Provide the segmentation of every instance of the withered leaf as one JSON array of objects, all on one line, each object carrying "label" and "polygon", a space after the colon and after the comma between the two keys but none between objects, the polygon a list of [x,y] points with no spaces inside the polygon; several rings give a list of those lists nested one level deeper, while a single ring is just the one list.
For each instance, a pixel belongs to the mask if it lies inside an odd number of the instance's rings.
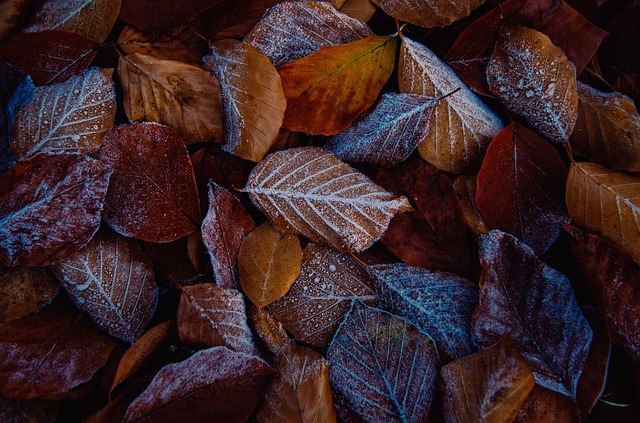
[{"label": "withered leaf", "polygon": [[[392,313],[406,319],[433,339],[437,347],[453,360],[459,359],[475,352],[476,348],[471,336],[471,321],[474,310],[478,303],[478,288],[472,281],[454,274],[413,267],[403,263],[386,265],[377,265],[369,267],[369,271],[377,280],[380,306]],[[442,361],[445,362],[445,355],[440,354]]]},{"label": "withered leaf", "polygon": [[540,261],[530,247],[508,234],[495,230],[480,236],[480,257],[482,268],[480,283],[480,303],[473,316],[473,337],[482,348],[492,344],[510,332],[518,348],[527,361],[535,376],[538,385],[575,398],[578,382],[588,354],[593,334],[577,303],[570,282],[564,275]]},{"label": "withered leaf", "polygon": [[196,231],[200,222],[200,209],[193,167],[181,137],[175,129],[154,123],[139,123],[119,126],[108,133],[99,152],[99,158],[111,166],[114,170],[105,205],[104,218],[107,223],[120,234],[152,242],[169,242]]},{"label": "withered leaf", "polygon": [[567,168],[559,154],[551,144],[534,132],[523,126],[513,122],[495,137],[489,146],[477,178],[476,204],[489,227],[509,233],[526,243],[538,254],[544,253],[558,237],[563,223],[567,218],[564,201],[564,192],[567,175]]},{"label": "withered leaf", "polygon": [[282,2],[270,9],[246,37],[244,41],[257,49],[267,56],[275,66],[285,65],[310,54],[325,46],[344,44],[374,35],[367,25],[339,12],[328,2],[297,1],[295,2]]},{"label": "withered leaf", "polygon": [[444,411],[447,422],[458,422],[462,423],[480,421],[489,423],[512,422],[535,384],[534,376],[527,363],[518,351],[510,336],[506,336],[495,344],[472,355],[450,363],[443,367],[440,374],[440,385],[442,393]]},{"label": "withered leaf", "polygon": [[37,268],[20,268],[14,269],[0,270],[0,322],[5,322],[21,318],[25,316],[36,312],[46,305],[53,301],[59,290],[59,285],[51,275],[45,269]]},{"label": "withered leaf", "polygon": [[370,0],[380,7],[385,13],[398,20],[429,28],[437,26],[447,26],[458,20],[467,16],[475,9],[484,3],[487,0],[407,0],[403,1],[387,0]]},{"label": "withered leaf", "polygon": [[463,211],[467,225],[474,233],[485,233],[490,230],[487,225],[482,215],[478,209],[475,200],[477,188],[477,177],[474,175],[460,175],[453,181],[453,186]]},{"label": "withered leaf", "polygon": [[577,224],[591,231],[610,238],[619,243],[630,252],[636,262],[640,264],[640,198],[637,193],[640,186],[640,175],[636,174],[613,171],[595,163],[579,162],[571,165],[567,182],[566,195],[566,203],[569,216]]},{"label": "withered leaf", "polygon": [[439,101],[434,111],[429,132],[418,147],[420,156],[440,169],[456,173],[468,172],[478,168],[490,139],[494,137],[503,127],[499,117],[477,97],[471,91],[458,76],[427,47],[407,38],[403,38],[399,66],[399,84],[401,92],[413,93],[433,97],[449,96]]},{"label": "withered leaf", "polygon": [[22,106],[15,117],[11,150],[14,156],[19,160],[27,158],[38,152],[49,152],[56,153],[62,151],[79,152],[85,154],[93,153],[99,149],[107,132],[113,127],[116,111],[115,86],[111,79],[112,70],[92,68],[82,74],[70,78],[65,82],[49,86],[38,87],[35,91],[32,100]]},{"label": "withered leaf", "polygon": [[355,303],[336,334],[327,352],[331,384],[334,390],[363,422],[424,422],[427,416],[435,388],[435,382],[440,365],[435,345],[429,337],[404,320],[386,312],[365,306],[361,303]]},{"label": "withered leaf", "polygon": [[122,5],[119,17],[124,21],[144,31],[149,30],[165,29],[177,26],[208,9],[225,0],[192,0],[188,2],[148,0],[122,0]]},{"label": "withered leaf", "polygon": [[126,113],[131,121],[139,121],[158,122],[177,129],[186,144],[207,141],[222,141],[221,94],[220,85],[211,73],[196,66],[178,61],[157,58],[140,54],[120,56],[118,71],[123,90],[123,102]]},{"label": "withered leaf", "polygon": [[291,130],[315,134],[332,135],[344,130],[355,120],[357,116],[373,104],[382,88],[394,70],[397,45],[397,37],[381,36],[371,36],[351,43],[335,46],[325,46],[316,52],[278,68],[287,102],[283,126]]},{"label": "withered leaf", "polygon": [[225,0],[208,10],[207,14],[209,17],[209,33],[211,39],[242,38],[246,36],[270,9],[280,3],[281,0]]},{"label": "withered leaf", "polygon": [[284,232],[293,232],[307,237],[313,241],[328,244],[339,250],[359,252],[367,248],[377,240],[387,228],[390,220],[396,213],[410,211],[411,207],[406,199],[386,192],[363,174],[359,173],[327,151],[316,147],[300,147],[273,153],[258,164],[251,173],[243,191],[249,193],[252,200],[267,216],[276,228]]},{"label": "withered leaf", "polygon": [[520,115],[538,132],[546,138],[555,142],[566,142],[573,131],[577,116],[578,102],[575,67],[570,63],[561,49],[555,46],[545,34],[523,26],[506,25],[502,30],[486,71],[490,89],[500,99],[507,109]]},{"label": "withered leaf", "polygon": [[360,21],[365,22],[369,21],[372,17],[376,11],[376,8],[370,0],[346,0],[340,8],[341,12]]},{"label": "withered leaf", "polygon": [[554,423],[558,422],[569,423],[577,423],[581,421],[575,401],[569,397],[554,391],[545,388],[539,385],[535,385],[524,403],[521,407],[516,417],[515,422],[520,423]]},{"label": "withered leaf", "polygon": [[33,2],[33,0],[6,0],[1,2],[0,3],[0,44],[1,44],[8,40],[22,25],[29,12]]},{"label": "withered leaf", "polygon": [[87,318],[77,319],[77,312],[69,305],[55,304],[46,308],[37,314],[9,322],[0,324],[0,355],[4,358],[0,362],[0,393],[9,398],[27,399],[45,395],[51,395],[65,393],[90,379],[96,371],[104,365],[116,344],[115,340],[101,331]]},{"label": "withered leaf", "polygon": [[284,93],[281,79],[277,71],[268,58],[250,45],[234,40],[229,39],[214,42],[210,55],[204,57],[205,67],[213,72],[220,83],[222,94],[222,111],[224,138],[223,149],[242,158],[256,162],[260,161],[271,147],[277,136],[282,125],[287,102]]},{"label": "withered leaf", "polygon": [[157,288],[154,282],[154,275],[150,260],[145,255],[135,240],[110,233],[100,232],[83,248],[69,257],[53,265],[52,269],[60,282],[78,308],[88,313],[97,325],[114,337],[133,342],[142,335],[155,311],[157,300]]},{"label": "withered leaf", "polygon": [[241,293],[233,289],[225,289],[211,283],[205,283],[183,287],[177,314],[177,321],[180,338],[182,342],[202,347],[208,347],[223,346],[235,351],[250,354],[256,354],[246,316],[244,300]]},{"label": "withered leaf", "polygon": [[64,153],[55,155],[42,153],[14,165],[0,181],[0,260],[10,266],[45,266],[63,259],[74,253],[88,243],[98,229],[109,182],[112,171],[109,167],[98,161],[78,154]]},{"label": "withered leaf", "polygon": [[252,327],[255,331],[266,348],[275,355],[279,354],[283,349],[294,342],[289,336],[281,322],[275,319],[268,308],[259,309],[250,303],[247,306],[247,316]]},{"label": "withered leaf", "polygon": [[18,109],[25,103],[31,100],[35,87],[30,77],[22,72],[16,69],[8,63],[0,60],[0,176],[4,174],[15,162],[10,149],[11,133],[15,115]]},{"label": "withered leaf", "polygon": [[266,362],[256,357],[242,353],[234,352],[224,347],[216,347],[198,352],[186,360],[178,363],[165,366],[155,377],[149,386],[129,407],[126,413],[125,422],[160,419],[171,421],[181,421],[185,419],[197,421],[245,422],[253,412],[273,371]]},{"label": "withered leaf", "polygon": [[317,347],[327,347],[343,318],[354,302],[361,302],[374,307],[378,302],[373,282],[367,272],[354,258],[317,244],[310,244],[303,250],[303,260],[300,275],[283,298],[270,305],[269,309],[273,314],[295,338]]},{"label": "withered leaf", "polygon": [[[210,275],[206,275],[207,270],[206,261],[206,252],[204,252],[204,263],[199,262],[194,263],[193,256],[189,249],[194,243],[192,238],[199,238],[199,232],[195,232],[185,237],[179,238],[178,240],[166,243],[155,243],[145,242],[143,248],[148,257],[152,260],[157,275],[161,275],[177,286],[199,283],[210,280]],[[198,255],[198,259],[203,258]]]},{"label": "withered leaf", "polygon": [[344,131],[332,137],[324,147],[333,153],[342,160],[349,162],[365,162],[386,167],[392,167],[408,158],[411,153],[429,132],[431,117],[437,100],[422,95],[389,93],[383,95],[381,100],[372,112],[363,115]]},{"label": "withered leaf", "polygon": [[218,185],[214,182],[210,182],[208,188],[209,208],[201,226],[203,241],[208,250],[212,265],[216,284],[221,287],[237,289],[239,287],[238,260],[237,255],[243,240],[255,227],[254,221],[239,201],[228,191]]},{"label": "withered leaf", "polygon": [[267,221],[244,237],[238,253],[238,268],[242,290],[256,307],[261,308],[281,298],[288,290],[299,274],[302,261],[302,252],[297,235],[282,233],[272,227]]}]

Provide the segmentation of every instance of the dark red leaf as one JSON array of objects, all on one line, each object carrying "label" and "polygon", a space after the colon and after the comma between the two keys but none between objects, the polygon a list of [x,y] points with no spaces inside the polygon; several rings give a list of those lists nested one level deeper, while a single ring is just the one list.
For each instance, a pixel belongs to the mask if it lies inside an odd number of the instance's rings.
[{"label": "dark red leaf", "polygon": [[194,0],[186,2],[171,0],[122,0],[122,3],[119,17],[124,21],[137,27],[142,30],[157,29],[164,29],[179,25],[188,19],[222,2],[224,0]]},{"label": "dark red leaf", "polygon": [[208,11],[210,23],[209,32],[211,39],[236,38],[242,38],[247,35],[252,28],[257,24],[268,9],[269,8],[283,1],[281,0],[224,0]]},{"label": "dark red leaf", "polygon": [[23,73],[4,61],[0,61],[0,176],[15,163],[10,148],[11,135],[14,117],[20,106],[26,102],[31,100],[35,88],[31,79]]},{"label": "dark red leaf", "polygon": [[[194,237],[199,237],[200,233],[194,233],[190,235],[168,243],[144,243],[144,248],[145,252],[154,263],[157,274],[161,274],[174,284],[179,285],[188,285],[203,282],[211,277],[206,275],[208,265],[204,267],[200,260],[194,263],[190,247],[194,243],[189,241]],[[207,253],[203,253],[205,261]]]},{"label": "dark red leaf", "polygon": [[640,73],[640,3],[636,1],[627,7],[619,12],[607,25],[607,29],[611,31],[611,35],[604,41],[601,57],[605,59],[605,63],[610,63],[617,72],[628,73]]},{"label": "dark red leaf", "polygon": [[578,410],[573,400],[565,395],[544,388],[536,384],[518,413],[515,420],[516,423],[554,423],[558,422],[569,423],[577,423],[581,421],[578,414]]}]

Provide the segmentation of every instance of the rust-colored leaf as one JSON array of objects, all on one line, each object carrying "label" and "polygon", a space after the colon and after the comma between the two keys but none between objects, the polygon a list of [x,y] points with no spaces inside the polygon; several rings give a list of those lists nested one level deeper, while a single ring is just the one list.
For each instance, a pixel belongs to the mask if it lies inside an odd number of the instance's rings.
[{"label": "rust-colored leaf", "polygon": [[204,256],[204,263],[198,261],[194,263],[193,256],[190,251],[190,244],[193,245],[193,238],[198,238],[200,234],[196,232],[181,238],[175,241],[166,243],[156,243],[144,242],[144,250],[147,255],[153,262],[157,277],[161,275],[166,278],[175,285],[189,285],[195,283],[200,283],[210,280],[210,275],[206,275],[207,270],[206,261],[206,252],[203,252]]},{"label": "rust-colored leaf", "polygon": [[21,268],[17,269],[0,270],[0,322],[5,322],[21,318],[25,316],[36,312],[46,305],[53,301],[59,290],[59,285],[51,275],[46,270],[39,268]]},{"label": "rust-colored leaf", "polygon": [[[282,0],[225,0],[211,8],[208,12],[210,24],[209,33],[211,39],[238,38],[243,38],[258,24],[266,13],[279,4]],[[249,41],[245,38],[245,42]]]},{"label": "rust-colored leaf", "polygon": [[578,410],[574,402],[571,398],[559,393],[545,388],[536,384],[519,411],[515,420],[516,423],[555,423],[559,422],[568,423],[577,423],[581,421]]},{"label": "rust-colored leaf", "polygon": [[467,16],[475,9],[484,3],[487,0],[407,0],[403,1],[389,0],[370,0],[380,7],[385,13],[398,20],[407,22],[429,28],[440,26],[447,26],[458,20]]},{"label": "rust-colored leaf", "polygon": [[473,232],[477,234],[490,232],[489,229],[482,215],[478,209],[476,204],[477,178],[475,175],[460,175],[453,181],[453,186],[463,211],[467,225]]},{"label": "rust-colored leaf", "polygon": [[340,7],[340,11],[345,14],[362,22],[366,22],[370,20],[376,11],[375,5],[369,0],[346,0],[342,6]]},{"label": "rust-colored leaf", "polygon": [[275,319],[268,308],[259,309],[250,303],[247,306],[247,315],[252,327],[262,341],[265,347],[276,356],[286,347],[294,342],[289,336],[281,322]]}]

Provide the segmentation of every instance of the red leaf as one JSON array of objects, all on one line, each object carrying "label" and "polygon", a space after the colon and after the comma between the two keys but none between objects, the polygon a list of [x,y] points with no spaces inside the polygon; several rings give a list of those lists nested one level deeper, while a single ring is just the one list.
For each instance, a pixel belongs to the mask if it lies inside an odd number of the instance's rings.
[{"label": "red leaf", "polygon": [[224,0],[208,11],[210,18],[210,24],[209,31],[211,39],[236,38],[242,38],[246,36],[253,27],[257,24],[268,9],[282,1],[283,0]]},{"label": "red leaf", "polygon": [[171,0],[122,0],[122,3],[119,17],[124,21],[135,26],[144,31],[150,29],[163,29],[179,25],[188,19],[222,2],[224,0],[194,0],[186,2]]}]

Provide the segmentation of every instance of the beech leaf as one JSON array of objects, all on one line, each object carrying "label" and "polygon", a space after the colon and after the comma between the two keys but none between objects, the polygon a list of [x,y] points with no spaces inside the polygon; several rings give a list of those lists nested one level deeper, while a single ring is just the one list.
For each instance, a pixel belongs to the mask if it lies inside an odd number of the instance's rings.
[{"label": "beech leaf", "polygon": [[[209,19],[210,23],[209,33],[211,39],[239,38],[243,38],[251,31],[266,13],[273,7],[280,3],[280,0],[226,0],[212,7],[207,14],[214,19]],[[243,42],[247,42],[246,37]]]},{"label": "beech leaf", "polygon": [[193,0],[186,2],[149,0],[122,0],[122,5],[119,17],[124,21],[144,31],[171,28],[181,24],[190,18],[224,1],[225,0]]},{"label": "beech leaf", "polygon": [[482,215],[478,209],[476,204],[477,178],[475,175],[460,175],[453,181],[453,186],[464,214],[467,225],[475,234],[490,232],[489,229]]},{"label": "beech leaf", "polygon": [[370,20],[376,11],[377,10],[374,4],[369,0],[346,0],[340,8],[341,12],[362,22],[366,22]]},{"label": "beech leaf", "polygon": [[277,356],[285,347],[294,342],[289,336],[281,322],[275,319],[268,308],[259,309],[250,303],[247,306],[247,315],[252,327],[258,335],[267,350]]},{"label": "beech leaf", "polygon": [[46,305],[53,301],[59,290],[59,285],[46,269],[38,268],[19,268],[0,271],[0,322],[5,322],[21,318],[25,316],[36,312]]},{"label": "beech leaf", "polygon": [[2,44],[10,38],[22,25],[26,16],[30,13],[30,9],[33,2],[32,0],[6,0],[1,2],[0,3],[0,44]]},{"label": "beech leaf", "polygon": [[252,200],[261,211],[265,213],[275,227],[282,232],[291,232],[308,237],[312,241],[328,244],[341,251],[359,252],[367,248],[383,234],[394,214],[412,210],[406,198],[393,195],[383,190],[364,175],[356,171],[325,150],[315,147],[301,147],[273,153],[258,164],[250,174],[244,191],[249,193]]},{"label": "beech leaf", "polygon": [[447,26],[458,20],[467,16],[475,9],[484,3],[487,0],[407,0],[403,1],[387,0],[370,0],[375,4],[381,8],[385,13],[398,20],[425,27]]},{"label": "beech leaf", "polygon": [[556,422],[575,423],[581,422],[575,400],[562,394],[545,388],[539,385],[535,385],[524,403],[521,407],[516,417],[516,422],[521,423],[536,423],[545,422],[552,423]]},{"label": "beech leaf", "polygon": [[25,103],[31,100],[35,87],[30,77],[22,72],[16,69],[8,63],[0,60],[0,176],[4,174],[15,162],[10,149],[11,133],[15,115],[18,109]]},{"label": "beech leaf", "polygon": [[603,393],[607,383],[609,362],[611,357],[611,341],[606,324],[596,308],[592,306],[583,306],[582,310],[594,332],[594,336],[584,370],[579,382],[576,400],[579,409],[582,416],[588,416]]}]

